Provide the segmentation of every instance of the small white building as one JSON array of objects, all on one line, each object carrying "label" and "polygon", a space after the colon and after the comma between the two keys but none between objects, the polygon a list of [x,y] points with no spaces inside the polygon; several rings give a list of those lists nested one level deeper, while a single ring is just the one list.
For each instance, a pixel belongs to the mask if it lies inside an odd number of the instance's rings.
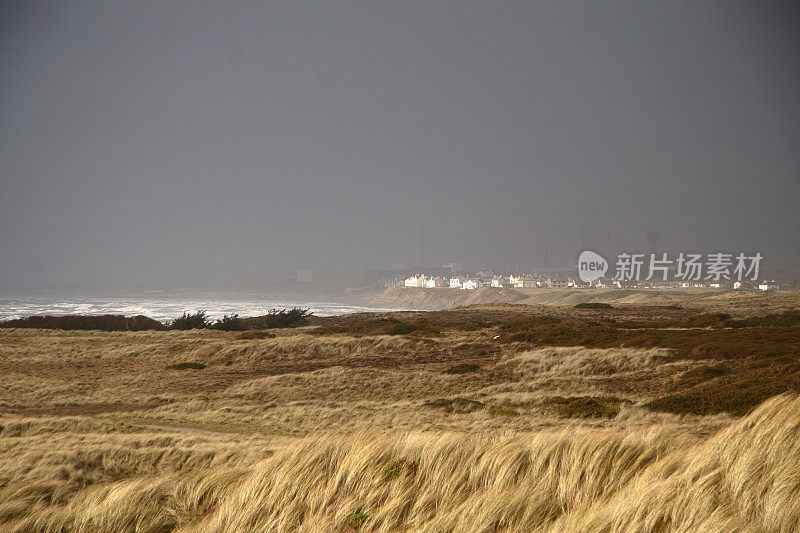
[{"label": "small white building", "polygon": [[779,285],[778,285],[773,281],[769,282],[763,282],[758,285],[758,289],[763,291],[774,290],[779,290]]},{"label": "small white building", "polygon": [[477,288],[478,288],[478,281],[470,279],[468,279],[463,283],[461,288],[465,290],[473,290]]},{"label": "small white building", "polygon": [[517,288],[523,288],[524,284],[523,280],[521,276],[510,275],[508,281],[510,287]]},{"label": "small white building", "polygon": [[460,289],[462,284],[462,282],[460,278],[457,277],[453,277],[449,279],[449,287],[452,288],[456,288]]},{"label": "small white building", "polygon": [[405,287],[416,287],[418,288],[425,287],[425,283],[426,277],[423,275],[415,275],[406,279],[404,283]]},{"label": "small white building", "polygon": [[503,277],[495,275],[497,276],[493,276],[490,283],[491,283],[491,287],[499,288],[503,287],[502,281]]},{"label": "small white building", "polygon": [[430,277],[426,279],[425,278],[423,286],[426,288],[436,288],[436,278]]}]

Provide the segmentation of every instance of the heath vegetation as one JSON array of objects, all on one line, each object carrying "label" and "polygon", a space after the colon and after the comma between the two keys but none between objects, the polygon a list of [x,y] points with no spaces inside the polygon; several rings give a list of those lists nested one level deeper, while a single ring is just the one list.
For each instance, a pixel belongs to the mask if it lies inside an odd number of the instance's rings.
[{"label": "heath vegetation", "polygon": [[308,316],[307,310],[276,312],[254,319],[230,315],[214,323],[202,313],[185,314],[171,330],[109,330],[105,317],[91,330],[57,327],[69,321],[39,322],[53,329],[8,326],[0,331],[0,531],[747,531],[797,531],[800,526],[800,353],[800,321],[795,311],[743,316],[726,309],[697,312],[675,306],[584,308],[497,304],[440,311],[366,314],[324,318]]}]

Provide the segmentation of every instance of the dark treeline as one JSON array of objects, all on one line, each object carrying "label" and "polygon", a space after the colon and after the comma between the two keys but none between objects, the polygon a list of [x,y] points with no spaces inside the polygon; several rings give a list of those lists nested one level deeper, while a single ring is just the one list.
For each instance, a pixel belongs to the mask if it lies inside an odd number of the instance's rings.
[{"label": "dark treeline", "polygon": [[256,317],[240,318],[238,314],[227,315],[215,321],[209,320],[204,310],[192,314],[186,313],[172,321],[164,323],[143,315],[128,317],[121,315],[89,315],[33,316],[0,322],[0,328],[25,328],[75,330],[131,331],[157,330],[161,331],[171,329],[185,330],[196,329],[214,329],[224,331],[242,331],[296,326],[301,325],[306,318],[312,316],[308,309],[295,308],[291,309],[274,309],[266,315]]},{"label": "dark treeline", "polygon": [[161,322],[143,315],[128,317],[121,315],[77,315],[51,316],[33,316],[12,320],[0,322],[0,327],[7,328],[32,328],[47,329],[80,330],[127,331],[160,330],[165,330],[169,327]]},{"label": "dark treeline", "polygon": [[257,329],[265,329],[295,326],[303,322],[305,318],[312,316],[308,309],[294,308],[290,309],[273,309],[266,315],[254,317],[242,318],[237,314],[225,315],[214,322],[207,318],[205,311],[200,311],[194,314],[185,313],[171,323],[171,329],[187,330],[192,329],[215,329],[225,331],[241,331]]}]

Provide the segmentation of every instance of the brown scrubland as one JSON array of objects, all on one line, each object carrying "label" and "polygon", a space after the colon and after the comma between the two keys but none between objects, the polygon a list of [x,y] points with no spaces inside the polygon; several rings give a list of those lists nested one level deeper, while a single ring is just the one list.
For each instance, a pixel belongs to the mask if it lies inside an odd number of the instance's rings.
[{"label": "brown scrubland", "polygon": [[0,531],[382,531],[683,531],[800,531],[800,308],[796,294],[777,305],[684,302],[649,305],[616,302],[609,306],[486,304],[438,311],[364,314],[308,319],[300,327],[244,331],[101,331],[0,328]]}]

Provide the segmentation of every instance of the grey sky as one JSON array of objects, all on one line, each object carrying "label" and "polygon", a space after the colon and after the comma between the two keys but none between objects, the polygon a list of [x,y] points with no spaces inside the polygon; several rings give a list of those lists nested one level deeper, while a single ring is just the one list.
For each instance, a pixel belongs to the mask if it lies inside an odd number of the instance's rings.
[{"label": "grey sky", "polygon": [[762,251],[766,262],[796,263],[800,254],[800,150],[800,20],[793,4],[665,2],[426,3],[363,2],[1,3],[0,28],[0,285],[87,282],[161,283],[243,276],[291,276],[297,268],[379,267],[392,262],[416,261],[418,225],[425,224],[426,256],[433,262],[541,265],[545,249],[555,264],[577,255],[584,226],[587,244],[602,250],[608,225],[613,247],[646,250],[645,229],[661,229],[664,250]]}]

